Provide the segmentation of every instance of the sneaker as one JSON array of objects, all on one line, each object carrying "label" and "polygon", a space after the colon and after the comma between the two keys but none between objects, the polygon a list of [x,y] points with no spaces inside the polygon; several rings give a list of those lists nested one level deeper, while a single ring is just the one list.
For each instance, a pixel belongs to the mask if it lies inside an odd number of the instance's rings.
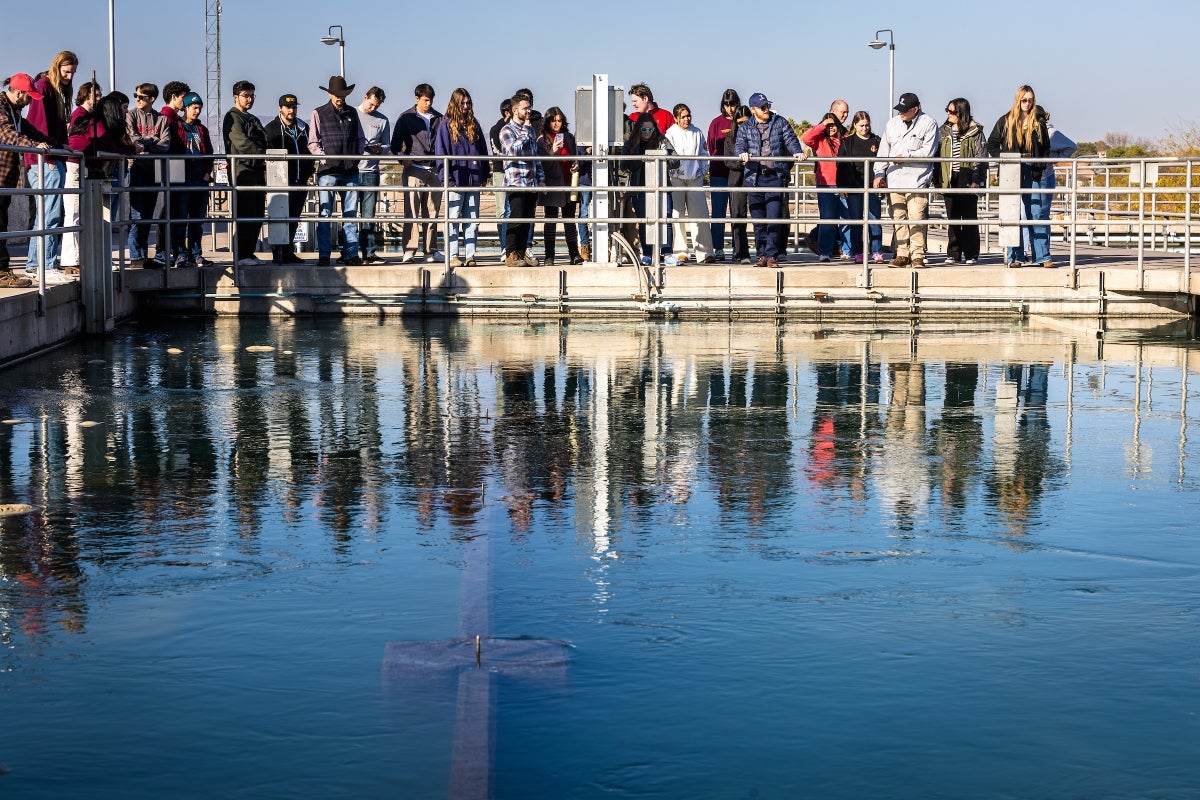
[{"label": "sneaker", "polygon": [[641,264],[644,266],[648,266],[652,265],[653,261],[652,257],[644,254],[641,258]]},{"label": "sneaker", "polygon": [[316,263],[317,267],[327,267],[331,266],[331,259],[327,256],[322,256],[324,257],[319,257]]},{"label": "sneaker", "polygon": [[288,251],[284,252],[282,259],[282,264],[301,264],[305,263],[304,259],[300,257],[293,251]]},{"label": "sneaker", "polygon": [[424,250],[419,249],[415,251],[414,250],[412,258],[415,261],[425,261],[426,257],[426,254]]},{"label": "sneaker", "polygon": [[451,268],[455,268],[462,267],[465,263],[458,257],[456,256],[451,258],[448,263]]},{"label": "sneaker", "polygon": [[971,266],[976,264],[978,260],[971,258],[969,258],[964,261],[965,266],[966,265]]},{"label": "sneaker", "polygon": [[[713,264],[718,262],[718,259],[714,255],[710,255],[700,259],[699,263],[704,264]],[[721,261],[725,260],[722,257]]]},{"label": "sneaker", "polygon": [[0,273],[0,288],[27,288],[33,285],[33,281],[28,278],[18,277],[8,270],[2,270]]},{"label": "sneaker", "polygon": [[414,253],[411,251],[405,251],[401,259],[401,263],[412,263],[414,260]]},{"label": "sneaker", "polygon": [[775,257],[775,261],[779,263],[786,263],[788,260],[788,256],[786,252],[781,252]]},{"label": "sneaker", "polygon": [[680,264],[679,259],[672,254],[664,258],[662,262],[664,266],[676,266]]},{"label": "sneaker", "polygon": [[744,257],[737,262],[740,264],[745,265],[749,265],[755,263],[748,257]]},{"label": "sneaker", "polygon": [[854,256],[854,263],[859,264],[864,264],[864,257],[861,253]]},{"label": "sneaker", "polygon": [[681,253],[675,256],[676,264],[683,264],[688,262],[689,258],[688,254],[686,253]]},{"label": "sneaker", "polygon": [[545,266],[554,266],[556,263],[556,259],[553,257],[546,257],[542,260],[541,264]]},{"label": "sneaker", "polygon": [[362,266],[364,263],[362,259],[358,256],[348,257],[340,257],[336,262],[338,266]]},{"label": "sneaker", "polygon": [[539,260],[535,257],[526,253],[522,255],[522,260],[525,265],[532,267],[536,267],[540,266]]},{"label": "sneaker", "polygon": [[843,251],[839,256],[839,260],[843,262],[847,262],[851,261],[851,256]]},{"label": "sneaker", "polygon": [[877,253],[872,254],[871,261],[874,264],[884,264],[884,258],[882,253],[877,252]]},{"label": "sneaker", "polygon": [[463,266],[470,267],[474,267],[478,265],[474,257],[468,257],[465,262]]},{"label": "sneaker", "polygon": [[253,256],[249,256],[236,261],[237,266],[245,267],[256,266],[260,266],[266,263]]},{"label": "sneaker", "polygon": [[829,256],[820,256],[819,258],[819,262],[822,263],[826,263],[831,262],[831,257]]},{"label": "sneaker", "polygon": [[441,263],[446,261],[445,256],[440,251],[434,250],[427,255],[426,261],[430,263]]},{"label": "sneaker", "polygon": [[189,266],[189,262],[190,260],[188,256],[184,254],[179,254],[175,259],[173,265],[176,268],[181,268]]},{"label": "sneaker", "polygon": [[210,266],[215,262],[202,256],[199,256],[194,259],[195,266],[199,267],[203,267]]},{"label": "sneaker", "polygon": [[376,254],[371,254],[371,255],[363,257],[363,263],[369,265],[380,263],[382,263],[386,260]]},{"label": "sneaker", "polygon": [[943,263],[947,265],[953,265],[958,263],[958,260],[952,257],[946,257]]},{"label": "sneaker", "polygon": [[725,251],[721,250],[716,250],[712,257],[718,262],[726,262],[726,256]]},{"label": "sneaker", "polygon": [[157,257],[153,258],[144,259],[141,263],[142,269],[163,269],[166,265],[162,260]]}]

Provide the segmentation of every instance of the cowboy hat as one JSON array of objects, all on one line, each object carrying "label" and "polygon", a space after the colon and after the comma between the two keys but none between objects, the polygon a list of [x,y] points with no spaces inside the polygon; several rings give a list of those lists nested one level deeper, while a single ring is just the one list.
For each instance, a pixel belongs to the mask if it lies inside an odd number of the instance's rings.
[{"label": "cowboy hat", "polygon": [[353,92],[355,85],[353,84],[347,85],[343,76],[335,75],[329,78],[328,87],[319,87],[321,90],[338,97],[345,98]]}]

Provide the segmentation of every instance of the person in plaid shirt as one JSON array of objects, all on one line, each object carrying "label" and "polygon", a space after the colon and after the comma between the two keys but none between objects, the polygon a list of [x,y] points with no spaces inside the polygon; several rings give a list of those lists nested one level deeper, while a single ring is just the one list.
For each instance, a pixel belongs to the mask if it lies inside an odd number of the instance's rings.
[{"label": "person in plaid shirt", "polygon": [[[537,155],[536,132],[529,124],[531,101],[527,95],[519,94],[512,99],[512,118],[499,132],[502,153],[506,158],[504,165],[504,179],[506,187],[536,187],[546,185],[541,161],[529,160]],[[539,266],[538,259],[527,254],[527,244],[532,223],[526,221],[507,225],[505,248],[505,266]],[[510,195],[510,206],[513,218],[532,219],[536,212],[537,192],[514,192]]]},{"label": "person in plaid shirt", "polygon": [[[0,143],[14,146],[50,148],[47,138],[22,118],[21,111],[34,99],[40,99],[40,94],[35,90],[32,78],[24,73],[18,73],[5,80],[5,90],[0,93]],[[16,188],[22,173],[21,154],[10,151],[0,152],[0,188],[10,189]],[[13,275],[10,269],[10,257],[6,241],[0,241],[0,288],[24,288],[33,285],[30,279]],[[13,195],[0,195],[0,232],[7,232],[9,209]]]}]

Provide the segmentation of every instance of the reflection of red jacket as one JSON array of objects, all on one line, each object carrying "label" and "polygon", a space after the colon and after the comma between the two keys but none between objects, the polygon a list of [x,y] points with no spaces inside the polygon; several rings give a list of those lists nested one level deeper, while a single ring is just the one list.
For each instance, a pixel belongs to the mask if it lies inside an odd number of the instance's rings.
[{"label": "reflection of red jacket", "polygon": [[[671,127],[675,121],[671,113],[660,107],[656,106],[653,112],[649,112],[654,118],[660,133],[665,134],[667,129]],[[631,121],[636,121],[638,114],[634,112],[628,116]]]},{"label": "reflection of red jacket", "polygon": [[[804,144],[813,149],[817,157],[827,158],[837,157],[840,146],[840,139],[835,139],[829,136],[825,124],[817,124],[806,131],[801,138]],[[814,165],[818,187],[824,187],[837,186],[837,164],[833,162],[818,162]]]}]

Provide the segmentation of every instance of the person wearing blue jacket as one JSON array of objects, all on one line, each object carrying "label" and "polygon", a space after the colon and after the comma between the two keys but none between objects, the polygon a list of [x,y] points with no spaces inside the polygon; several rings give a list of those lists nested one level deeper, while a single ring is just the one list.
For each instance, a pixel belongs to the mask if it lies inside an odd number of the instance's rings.
[{"label": "person wearing blue jacket", "polygon": [[[437,126],[433,144],[433,155],[450,157],[448,168],[447,216],[452,220],[463,219],[464,223],[450,222],[447,238],[447,251],[448,263],[451,268],[476,265],[475,259],[480,198],[478,188],[486,184],[490,174],[487,143],[480,125],[474,115],[471,94],[461,86],[453,91],[441,124]],[[465,260],[458,257],[460,229]],[[439,161],[437,169],[441,172],[442,166]]]},{"label": "person wearing blue jacket", "polygon": [[[735,144],[735,154],[744,164],[744,185],[761,190],[746,193],[750,216],[757,220],[785,218],[784,191],[788,184],[790,165],[778,159],[789,155],[800,161],[805,158],[804,149],[790,123],[779,115],[771,111],[771,103],[763,93],[757,92],[751,95],[748,103],[753,115],[753,121],[739,127]],[[775,268],[786,233],[786,225],[778,222],[763,223],[755,222],[754,228],[757,257],[756,266]]]}]

